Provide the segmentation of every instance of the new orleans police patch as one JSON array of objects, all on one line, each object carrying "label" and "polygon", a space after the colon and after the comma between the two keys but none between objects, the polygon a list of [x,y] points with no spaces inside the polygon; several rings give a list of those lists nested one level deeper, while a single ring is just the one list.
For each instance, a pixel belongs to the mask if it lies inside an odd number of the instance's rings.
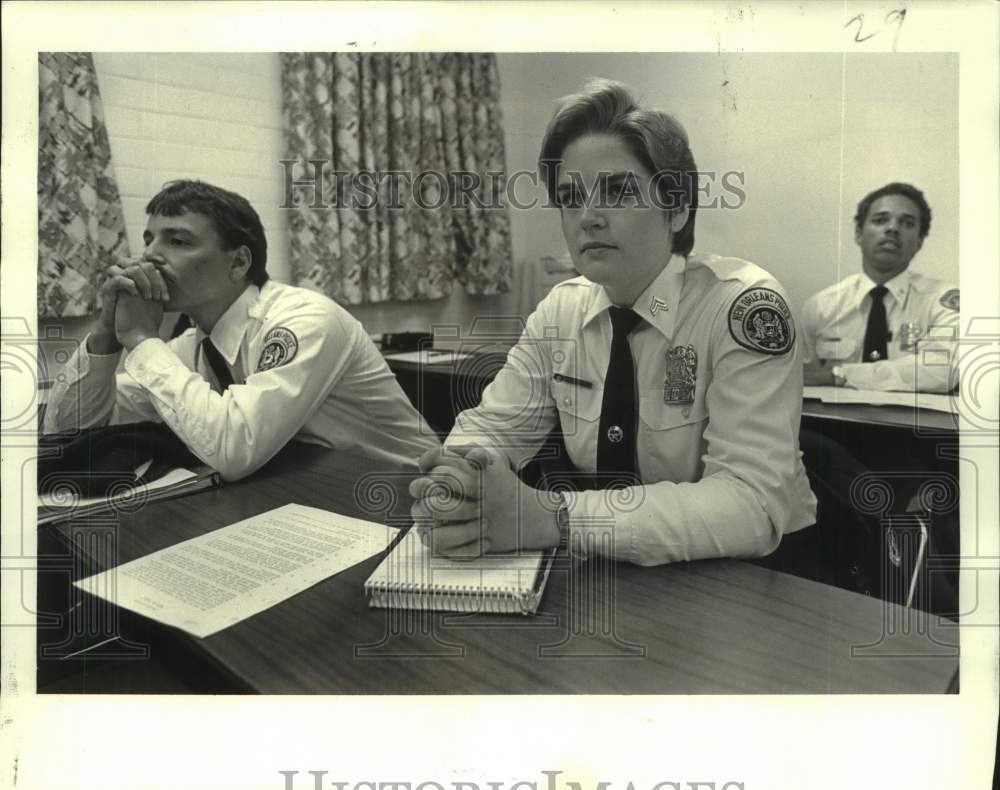
[{"label": "new orleans police patch", "polygon": [[946,308],[957,312],[959,311],[960,295],[959,289],[955,288],[949,290],[940,297],[940,304]]},{"label": "new orleans police patch", "polygon": [[730,308],[728,319],[730,332],[735,341],[746,348],[768,354],[779,355],[787,353],[794,345],[795,333],[791,313],[783,297],[777,292],[769,288],[755,287],[746,290],[737,297]]},{"label": "new orleans police patch", "polygon": [[290,362],[296,355],[298,344],[296,335],[289,329],[282,327],[278,327],[268,332],[265,337],[263,349],[257,367],[257,372],[265,371]]}]

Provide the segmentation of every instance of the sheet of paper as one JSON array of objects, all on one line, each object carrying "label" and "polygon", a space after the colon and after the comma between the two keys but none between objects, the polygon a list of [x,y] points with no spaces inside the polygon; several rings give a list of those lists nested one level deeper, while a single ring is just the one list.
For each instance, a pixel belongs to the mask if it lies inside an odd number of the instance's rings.
[{"label": "sheet of paper", "polygon": [[398,532],[390,527],[296,504],[289,504],[146,556],[75,583],[79,588],[136,612],[203,638],[256,614],[385,549]]},{"label": "sheet of paper", "polygon": [[433,349],[423,349],[418,351],[394,353],[384,355],[387,360],[416,362],[422,364],[436,364],[449,363],[471,357],[473,353]]},{"label": "sheet of paper", "polygon": [[835,403],[878,405],[894,405],[912,408],[916,407],[949,413],[958,414],[957,399],[949,395],[922,393],[898,392],[888,392],[826,386],[805,386],[804,391],[804,399],[818,399],[826,403]]},{"label": "sheet of paper", "polygon": [[[155,481],[136,488],[131,489],[114,498],[116,502],[126,502],[131,499],[142,496],[148,492],[154,492],[196,476],[195,472],[181,468],[170,471],[162,477]],[[80,497],[71,493],[61,494],[51,494],[38,495],[38,507],[71,507],[78,508],[98,504],[102,504],[106,501],[106,497]],[[149,464],[144,464],[136,474],[140,474],[148,468]]]}]

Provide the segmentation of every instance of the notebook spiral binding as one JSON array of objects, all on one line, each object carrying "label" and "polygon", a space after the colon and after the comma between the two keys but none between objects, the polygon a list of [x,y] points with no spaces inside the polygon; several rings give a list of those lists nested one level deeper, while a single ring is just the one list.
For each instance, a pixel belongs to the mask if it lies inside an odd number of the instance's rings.
[{"label": "notebook spiral binding", "polygon": [[531,612],[534,608],[531,594],[523,595],[512,589],[485,590],[472,586],[446,585],[435,589],[425,584],[407,582],[377,584],[370,587],[370,594],[374,605],[385,607],[430,610],[440,610],[496,614],[514,611]]}]

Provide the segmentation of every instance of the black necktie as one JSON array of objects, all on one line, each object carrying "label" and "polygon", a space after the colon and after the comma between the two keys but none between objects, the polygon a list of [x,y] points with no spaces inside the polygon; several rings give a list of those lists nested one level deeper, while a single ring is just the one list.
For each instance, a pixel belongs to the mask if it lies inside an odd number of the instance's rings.
[{"label": "black necktie", "polygon": [[224,358],[212,342],[206,335],[201,344],[201,349],[220,386],[220,392],[224,393],[234,381],[232,374]]},{"label": "black necktie", "polygon": [[597,448],[597,488],[616,487],[638,483],[636,460],[637,404],[635,370],[628,337],[642,319],[630,309],[611,306],[609,310],[613,328],[613,336],[607,373],[605,379]]},{"label": "black necktie", "polygon": [[863,362],[874,362],[887,359],[888,327],[886,311],[883,299],[888,290],[885,286],[880,284],[871,289],[871,304],[864,341]]}]

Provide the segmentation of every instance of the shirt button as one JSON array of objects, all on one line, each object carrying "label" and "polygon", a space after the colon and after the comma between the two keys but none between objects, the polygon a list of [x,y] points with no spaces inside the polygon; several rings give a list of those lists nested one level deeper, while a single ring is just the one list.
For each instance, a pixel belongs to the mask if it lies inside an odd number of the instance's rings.
[{"label": "shirt button", "polygon": [[682,415],[686,418],[690,415],[691,409],[689,408],[684,408],[682,411]]},{"label": "shirt button", "polygon": [[568,396],[567,396],[563,398],[562,402],[565,407],[569,407],[572,403],[572,399]]}]

